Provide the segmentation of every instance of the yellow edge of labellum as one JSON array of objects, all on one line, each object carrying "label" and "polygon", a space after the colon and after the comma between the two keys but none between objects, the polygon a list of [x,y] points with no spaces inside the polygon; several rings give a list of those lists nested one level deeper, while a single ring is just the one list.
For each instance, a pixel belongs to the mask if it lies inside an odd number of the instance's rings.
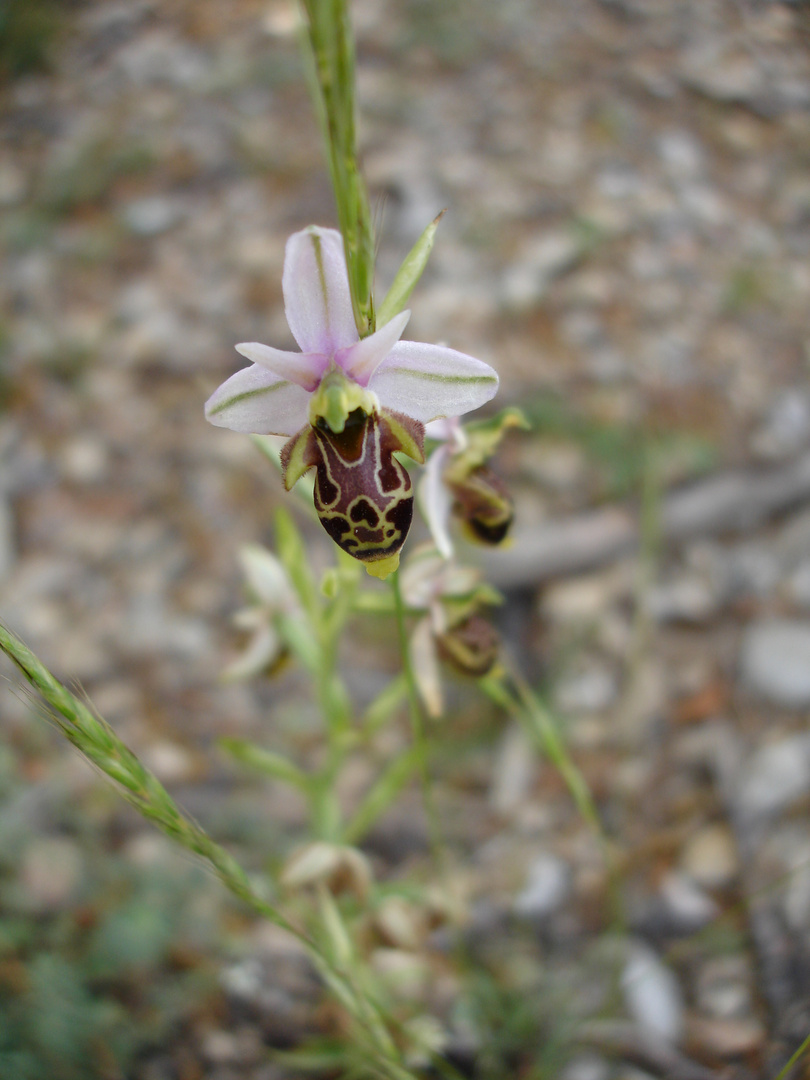
[{"label": "yellow edge of labellum", "polygon": [[398,415],[390,410],[385,410],[384,414],[392,434],[400,445],[396,448],[411,458],[419,464],[424,464],[425,458],[423,449],[405,425],[399,420]]},{"label": "yellow edge of labellum", "polygon": [[314,464],[307,456],[307,450],[309,449],[312,430],[309,426],[306,426],[289,440],[282,449],[281,454],[282,474],[284,486],[287,491],[291,490],[297,482]]},{"label": "yellow edge of labellum", "polygon": [[390,556],[373,561],[368,561],[363,563],[368,574],[383,581],[398,568],[400,557],[399,551]]}]

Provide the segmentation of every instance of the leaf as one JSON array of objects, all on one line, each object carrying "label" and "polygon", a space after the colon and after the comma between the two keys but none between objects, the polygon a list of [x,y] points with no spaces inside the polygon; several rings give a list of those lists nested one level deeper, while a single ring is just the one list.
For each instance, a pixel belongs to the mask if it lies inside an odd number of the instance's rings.
[{"label": "leaf", "polygon": [[354,816],[345,828],[344,841],[350,844],[356,843],[373,825],[381,815],[386,810],[409,781],[419,766],[419,747],[412,747],[409,751],[394,759],[367,793]]},{"label": "leaf", "polygon": [[223,738],[218,741],[221,749],[236,761],[268,776],[286,783],[304,792],[310,789],[310,779],[308,775],[280,754],[259,747],[247,740],[232,738]]},{"label": "leaf", "polygon": [[404,700],[407,694],[407,683],[405,676],[401,674],[392,680],[369,705],[364,714],[362,723],[364,734],[369,737],[391,719]]},{"label": "leaf", "polygon": [[403,310],[408,299],[426,267],[433,245],[439,222],[446,211],[442,210],[440,214],[428,225],[402,263],[388,291],[377,312],[377,324],[378,328],[384,325]]},{"label": "leaf", "polygon": [[319,591],[307,560],[307,549],[300,532],[294,522],[292,517],[286,509],[279,508],[275,516],[275,535],[279,556],[284,565],[302,604],[312,620],[317,624],[320,613]]}]

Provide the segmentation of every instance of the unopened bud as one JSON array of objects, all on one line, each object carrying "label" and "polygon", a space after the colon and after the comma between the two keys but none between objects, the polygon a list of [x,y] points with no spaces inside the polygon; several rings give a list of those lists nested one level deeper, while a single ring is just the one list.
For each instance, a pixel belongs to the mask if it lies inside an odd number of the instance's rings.
[{"label": "unopened bud", "polygon": [[474,469],[465,477],[458,479],[448,479],[448,485],[454,497],[453,512],[466,524],[474,539],[489,545],[498,545],[505,539],[514,518],[514,506],[505,482],[489,466],[483,465]]},{"label": "unopened bud", "polygon": [[437,643],[441,657],[461,673],[478,677],[486,675],[494,665],[499,649],[499,636],[493,626],[482,615],[472,614],[462,622],[438,636]]},{"label": "unopened bud", "polygon": [[372,871],[367,858],[355,848],[316,841],[296,851],[288,860],[281,874],[281,884],[289,890],[323,885],[334,895],[352,891],[360,900],[365,900],[372,882]]},{"label": "unopened bud", "polygon": [[427,930],[427,923],[425,912],[403,897],[397,896],[389,896],[380,905],[374,914],[374,927],[385,944],[398,949],[417,950],[423,943]]}]

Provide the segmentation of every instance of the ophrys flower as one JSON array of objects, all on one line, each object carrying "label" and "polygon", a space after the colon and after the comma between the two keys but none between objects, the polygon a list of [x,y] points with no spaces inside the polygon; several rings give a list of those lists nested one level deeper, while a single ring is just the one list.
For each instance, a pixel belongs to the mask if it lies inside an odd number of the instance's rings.
[{"label": "ophrys flower", "polygon": [[324,527],[342,548],[365,563],[370,572],[383,576],[394,568],[411,521],[413,505],[412,485],[406,469],[393,455],[397,450],[422,463],[424,424],[439,417],[461,415],[486,403],[497,391],[498,376],[488,364],[448,347],[400,340],[411,313],[404,311],[362,340],[354,323],[342,239],[338,231],[312,226],[291,236],[287,242],[282,283],[286,316],[301,353],[280,350],[258,343],[237,344],[237,351],[254,363],[222,383],[205,405],[208,421],[237,431],[291,436],[282,454],[285,485],[289,490],[308,469],[316,468],[315,505]]}]

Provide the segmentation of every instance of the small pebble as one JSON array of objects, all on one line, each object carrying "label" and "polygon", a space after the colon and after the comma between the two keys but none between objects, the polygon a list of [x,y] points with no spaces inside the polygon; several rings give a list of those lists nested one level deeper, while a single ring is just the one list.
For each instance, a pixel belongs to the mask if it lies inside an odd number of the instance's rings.
[{"label": "small pebble", "polygon": [[740,815],[748,821],[773,816],[810,792],[810,735],[803,734],[782,739],[761,748],[751,757],[743,768],[736,792],[736,801]]},{"label": "small pebble", "polygon": [[810,622],[801,620],[773,619],[750,624],[743,638],[740,656],[740,666],[743,679],[756,693],[775,704],[791,707],[805,707],[810,705]]},{"label": "small pebble", "polygon": [[721,1058],[730,1059],[754,1053],[762,1047],[765,1041],[766,1033],[760,1021],[754,1018],[742,1019],[728,1019],[710,1018],[691,1016],[689,1022],[688,1031],[689,1039],[707,1051]]},{"label": "small pebble", "polygon": [[527,736],[521,727],[514,725],[508,728],[503,737],[493,766],[489,797],[490,805],[499,815],[508,815],[517,809],[526,798],[530,790],[537,771],[537,756]]},{"label": "small pebble", "polygon": [[682,1035],[684,1019],[684,1006],[679,984],[673,972],[665,965],[651,948],[639,942],[633,942],[630,948],[630,953],[622,974],[621,982],[627,1007],[634,1020],[651,1033],[671,1043],[677,1043]]},{"label": "small pebble", "polygon": [[161,196],[154,196],[136,200],[128,204],[124,209],[123,214],[124,220],[133,233],[139,236],[152,237],[165,232],[176,224],[182,215],[181,208],[174,200]]},{"label": "small pebble", "polygon": [[687,841],[681,855],[681,868],[696,884],[710,890],[728,886],[735,878],[739,870],[739,865],[736,847],[731,832],[724,824],[719,823],[704,827]]},{"label": "small pebble", "polygon": [[533,860],[528,872],[526,885],[514,900],[513,909],[516,914],[528,919],[543,919],[559,909],[569,896],[571,891],[571,869],[565,861],[551,853],[542,853]]},{"label": "small pebble", "polygon": [[39,914],[51,914],[64,909],[75,899],[84,879],[84,868],[82,856],[76,844],[67,838],[45,837],[34,840],[25,852],[20,869],[20,882],[24,890],[26,907]]},{"label": "small pebble", "polygon": [[614,671],[605,665],[594,662],[581,670],[565,676],[557,682],[554,693],[556,706],[562,711],[567,713],[586,712],[599,712],[607,708],[615,701],[619,691],[618,679]]},{"label": "small pebble", "polygon": [[696,982],[696,1002],[699,1009],[708,1016],[718,1019],[746,1019],[750,1017],[753,1005],[750,986],[750,971],[745,955],[710,958],[701,966]]},{"label": "small pebble", "polygon": [[668,914],[673,920],[677,928],[684,932],[693,932],[710,923],[718,914],[718,906],[691,878],[677,871],[670,871],[663,879],[660,886],[660,894]]}]

